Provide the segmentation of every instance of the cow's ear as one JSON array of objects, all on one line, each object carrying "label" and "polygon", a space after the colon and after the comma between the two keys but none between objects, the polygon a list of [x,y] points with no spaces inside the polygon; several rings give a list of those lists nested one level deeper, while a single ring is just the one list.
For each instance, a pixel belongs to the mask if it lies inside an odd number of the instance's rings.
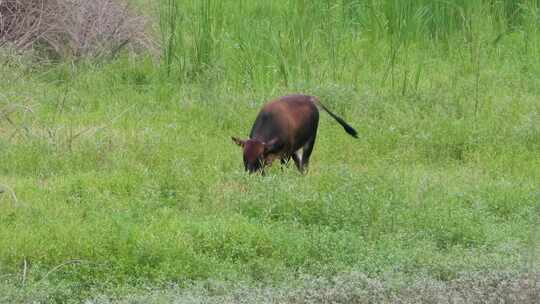
[{"label": "cow's ear", "polygon": [[264,143],[265,153],[273,152],[274,151],[279,149],[279,142],[278,138],[273,138],[273,139],[269,141]]},{"label": "cow's ear", "polygon": [[234,137],[231,137],[234,143],[235,143],[241,147],[244,147],[245,143],[245,141],[243,140],[241,140],[233,136]]}]

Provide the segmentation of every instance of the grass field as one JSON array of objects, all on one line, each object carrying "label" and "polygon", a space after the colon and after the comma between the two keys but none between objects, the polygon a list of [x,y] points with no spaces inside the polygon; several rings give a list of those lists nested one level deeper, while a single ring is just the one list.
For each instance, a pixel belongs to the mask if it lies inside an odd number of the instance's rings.
[{"label": "grass field", "polygon": [[[0,298],[0,302],[79,302],[92,297],[96,301],[148,291],[201,285],[211,294],[219,286],[292,286],[306,277],[330,279],[355,274],[366,280],[385,281],[392,288],[420,278],[443,284],[476,273],[512,273],[516,279],[526,273],[538,273],[540,202],[540,5],[535,1],[345,1],[164,1],[151,3],[155,34],[162,41],[160,59],[146,53],[124,54],[109,62],[87,60],[34,65],[24,56],[3,52],[0,68]],[[295,92],[318,95],[325,104],[359,131],[359,139],[350,138],[328,115],[321,113],[319,132],[308,175],[303,176],[293,168],[272,167],[266,177],[244,174],[240,151],[232,142],[230,136],[246,136],[261,105],[268,99]],[[171,298],[157,296],[155,302],[171,302]]]}]

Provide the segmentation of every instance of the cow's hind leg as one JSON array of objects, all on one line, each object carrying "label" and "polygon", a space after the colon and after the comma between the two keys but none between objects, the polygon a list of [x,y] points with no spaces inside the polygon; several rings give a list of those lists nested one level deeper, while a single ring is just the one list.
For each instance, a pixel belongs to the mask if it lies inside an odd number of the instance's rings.
[{"label": "cow's hind leg", "polygon": [[294,161],[297,168],[301,173],[302,171],[302,156],[301,149],[297,150],[298,151],[293,152],[291,156],[293,160]]},{"label": "cow's hind leg", "polygon": [[313,150],[316,138],[316,134],[314,134],[313,137],[304,144],[301,159],[301,170],[299,171],[303,172],[303,173],[307,171],[309,163],[309,160]]}]

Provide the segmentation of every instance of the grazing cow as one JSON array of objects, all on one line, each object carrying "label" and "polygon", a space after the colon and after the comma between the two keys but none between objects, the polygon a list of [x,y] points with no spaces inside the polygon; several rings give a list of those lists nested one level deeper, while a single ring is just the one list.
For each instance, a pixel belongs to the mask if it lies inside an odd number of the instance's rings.
[{"label": "grazing cow", "polygon": [[314,145],[318,126],[319,114],[318,108],[324,110],[342,126],[348,134],[357,138],[357,132],[341,118],[333,113],[321,103],[317,97],[302,95],[291,95],[281,97],[266,104],[259,113],[252,127],[249,139],[242,140],[232,136],[233,141],[243,148],[243,157],[245,170],[251,173],[259,171],[264,175],[264,168],[272,164],[274,160],[279,158],[282,164],[287,163],[292,157],[298,170],[302,173],[306,171]]}]

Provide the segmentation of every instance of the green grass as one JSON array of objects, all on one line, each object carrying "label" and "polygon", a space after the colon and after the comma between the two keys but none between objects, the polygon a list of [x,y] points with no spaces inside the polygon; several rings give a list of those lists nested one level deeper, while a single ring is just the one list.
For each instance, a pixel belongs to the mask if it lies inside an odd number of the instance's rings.
[{"label": "green grass", "polygon": [[[315,2],[194,1],[183,4],[164,0],[156,14],[162,15],[163,60],[159,62],[144,55],[126,55],[111,62],[29,67],[20,56],[2,60],[11,62],[1,67],[0,98],[0,211],[0,285],[8,286],[0,301],[23,301],[40,289],[43,301],[77,301],[99,293],[123,293],[127,287],[162,286],[209,280],[273,284],[306,275],[329,277],[356,270],[376,279],[391,273],[450,281],[463,272],[520,270],[537,268],[540,164],[540,104],[538,7],[524,0],[517,15],[510,0],[491,6],[462,0],[454,10],[443,2],[419,1]],[[273,167],[266,178],[244,174],[240,151],[229,136],[246,136],[258,110],[265,100],[292,92],[315,94],[359,131],[359,140],[354,140],[323,113],[309,174],[302,176],[292,168]]]}]

